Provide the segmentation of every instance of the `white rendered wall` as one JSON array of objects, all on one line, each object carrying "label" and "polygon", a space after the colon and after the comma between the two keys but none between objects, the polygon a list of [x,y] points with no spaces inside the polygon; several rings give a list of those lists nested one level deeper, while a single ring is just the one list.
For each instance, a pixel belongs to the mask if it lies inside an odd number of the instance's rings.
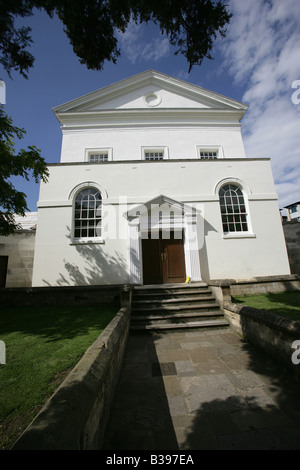
[{"label": "white rendered wall", "polygon": [[112,158],[114,161],[125,160],[138,160],[142,159],[143,151],[143,147],[157,147],[166,148],[167,157],[171,159],[198,158],[197,147],[205,147],[209,146],[216,147],[221,149],[221,153],[224,157],[233,158],[245,157],[245,152],[239,125],[238,127],[218,128],[160,128],[134,128],[114,129],[110,130],[100,129],[80,131],[76,130],[63,132],[61,159],[61,163],[70,162],[81,162],[85,161],[86,150],[91,149],[112,148]]},{"label": "white rendered wall", "polygon": [[[234,159],[224,160],[181,162],[174,161],[152,162],[116,162],[101,164],[70,164],[49,166],[50,174],[49,182],[41,185],[38,216],[38,223],[33,281],[33,286],[58,285],[103,284],[129,283],[129,252],[128,223],[123,214],[131,207],[144,203],[162,194],[180,202],[198,207],[205,221],[203,234],[202,225],[198,226],[200,243],[199,250],[201,272],[203,280],[231,278],[240,279],[261,276],[290,274],[289,265],[269,160]],[[72,239],[72,195],[85,183],[91,186],[95,185],[101,189],[103,196],[104,221],[103,240],[96,244],[76,244]],[[250,217],[250,231],[239,238],[227,238],[223,235],[217,188],[223,181],[232,181],[242,185],[248,202]]]}]

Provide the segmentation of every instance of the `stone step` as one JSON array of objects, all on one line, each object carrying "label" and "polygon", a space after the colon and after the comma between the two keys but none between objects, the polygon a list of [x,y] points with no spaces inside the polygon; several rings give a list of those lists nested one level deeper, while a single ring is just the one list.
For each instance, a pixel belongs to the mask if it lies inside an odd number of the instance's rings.
[{"label": "stone step", "polygon": [[155,284],[149,285],[135,286],[134,288],[134,292],[139,292],[147,290],[152,291],[158,290],[156,291],[166,290],[173,291],[181,289],[185,289],[204,288],[208,288],[207,284],[203,282],[198,282],[200,283],[192,283],[164,284]]},{"label": "stone step", "polygon": [[210,302],[191,303],[186,303],[183,305],[159,305],[155,306],[151,305],[143,307],[136,308],[132,308],[132,314],[134,315],[146,313],[150,314],[155,312],[157,313],[168,311],[176,313],[187,311],[186,312],[200,312],[204,310],[208,310],[211,309],[215,310],[219,308],[219,305],[214,301]]},{"label": "stone step", "polygon": [[132,316],[131,319],[131,325],[146,324],[151,324],[153,325],[157,323],[163,324],[168,323],[187,323],[193,321],[198,321],[217,320],[224,319],[223,313],[219,311],[220,312],[204,312],[200,314],[193,312],[181,314],[168,314]]},{"label": "stone step", "polygon": [[131,325],[131,330],[164,330],[171,329],[173,330],[178,329],[182,329],[187,330],[185,329],[200,328],[202,329],[207,328],[218,328],[222,327],[225,328],[229,326],[228,322],[225,320],[209,320],[207,321],[198,321],[179,323],[160,323],[156,322],[155,324],[150,324],[144,323],[146,324]]},{"label": "stone step", "polygon": [[178,303],[183,303],[188,301],[193,302],[197,302],[204,300],[215,300],[215,298],[211,292],[200,294],[197,292],[189,295],[185,294],[181,294],[177,295],[174,294],[170,295],[165,294],[159,295],[153,295],[153,294],[141,296],[134,296],[132,303],[133,305],[146,304],[150,304],[173,303],[171,302]]},{"label": "stone step", "polygon": [[132,306],[147,305],[161,305],[174,304],[174,305],[188,302],[190,303],[204,301],[215,301],[215,298],[211,295],[207,295],[203,296],[191,296],[181,297],[163,298],[159,299],[156,297],[152,297],[154,298],[150,300],[148,299],[139,300],[134,299],[132,302]]},{"label": "stone step", "polygon": [[193,284],[159,285],[145,286],[134,287],[132,299],[131,330],[147,330],[205,328],[224,327],[229,325],[224,319],[223,314],[211,291],[205,283],[195,283]]},{"label": "stone step", "polygon": [[175,312],[171,311],[168,313],[162,313],[143,315],[131,315],[131,320],[134,321],[156,320],[165,319],[191,318],[193,317],[200,318],[209,317],[213,317],[211,318],[223,316],[223,312],[219,310],[213,310],[211,311],[196,312],[194,311],[183,313],[173,313]]}]

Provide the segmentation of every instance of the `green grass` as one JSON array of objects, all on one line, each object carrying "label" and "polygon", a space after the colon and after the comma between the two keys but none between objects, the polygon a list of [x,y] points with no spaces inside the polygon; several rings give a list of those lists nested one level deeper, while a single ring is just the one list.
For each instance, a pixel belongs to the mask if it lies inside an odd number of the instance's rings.
[{"label": "green grass", "polygon": [[35,308],[27,307],[9,308],[3,307],[0,312],[0,340],[4,341],[6,349],[6,364],[0,365],[0,449],[10,448],[12,444],[33,418],[69,372],[116,314],[117,309],[106,307],[49,307]]},{"label": "green grass", "polygon": [[276,293],[272,294],[272,293],[258,295],[236,296],[234,299],[235,302],[242,303],[248,306],[260,309],[271,311],[279,315],[295,320],[300,320],[300,291],[290,291],[292,292]]}]

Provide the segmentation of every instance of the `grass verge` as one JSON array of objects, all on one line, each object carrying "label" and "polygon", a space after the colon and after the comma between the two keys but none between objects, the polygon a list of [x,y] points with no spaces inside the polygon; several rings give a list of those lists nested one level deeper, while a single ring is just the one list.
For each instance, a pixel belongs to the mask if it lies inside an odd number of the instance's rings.
[{"label": "grass verge", "polygon": [[43,307],[39,308],[31,307],[16,308],[2,308],[0,314],[0,339],[5,343],[6,357],[5,364],[0,364],[0,450],[9,449],[18,437],[28,425],[69,372],[116,314],[118,309],[107,307]]},{"label": "grass verge", "polygon": [[300,320],[300,291],[293,291],[289,292],[261,294],[262,295],[254,295],[238,296],[234,297],[234,302],[241,303],[254,308],[270,311],[282,316],[295,320]]}]

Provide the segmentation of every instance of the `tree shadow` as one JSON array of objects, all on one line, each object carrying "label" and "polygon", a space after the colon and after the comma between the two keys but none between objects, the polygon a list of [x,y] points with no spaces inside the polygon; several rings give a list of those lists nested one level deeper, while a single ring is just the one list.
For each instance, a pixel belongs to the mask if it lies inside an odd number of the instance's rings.
[{"label": "tree shadow", "polygon": [[[161,363],[162,357],[158,356],[156,340],[163,337],[164,333],[130,334],[121,376],[115,395],[105,441],[102,450],[166,450],[300,450],[300,413],[299,382],[285,366],[261,349],[243,340],[233,332],[219,330],[200,336],[200,346],[198,334],[193,331],[193,337],[182,341],[190,341],[189,346],[198,348],[203,356],[190,363],[196,371],[183,370],[179,374],[176,361],[174,372],[171,363]],[[164,339],[160,346],[164,345],[168,350],[169,345]],[[188,354],[193,358],[193,348]],[[210,351],[206,345],[211,341]],[[181,355],[182,350],[174,352]],[[167,365],[167,373],[163,372]]]},{"label": "tree shadow", "polygon": [[[107,252],[106,243],[100,244],[95,244],[84,243],[73,245],[77,255],[71,259],[63,258],[65,273],[60,273],[58,278],[55,283],[56,286],[86,286],[97,285],[120,284],[128,284],[129,280],[128,269],[128,260],[120,251],[114,250],[113,254]],[[67,226],[67,239],[71,241],[71,230]],[[44,283],[49,286],[53,284],[43,278]],[[78,259],[78,254],[80,260],[76,263],[73,259]]]},{"label": "tree shadow", "polygon": [[[260,349],[245,342],[242,345],[243,365],[232,364],[223,375],[199,375],[196,380],[197,386],[202,387],[198,404],[195,398],[188,403],[191,415],[191,424],[185,431],[185,437],[180,443],[180,450],[192,449],[197,450],[300,450],[300,415],[299,380],[278,361]],[[234,358],[233,350],[230,356],[223,355],[222,359],[227,367]],[[198,390],[194,385],[193,391]]]},{"label": "tree shadow", "polygon": [[152,333],[130,333],[125,353],[123,366],[114,399],[105,439],[100,450],[178,450],[178,445],[171,417],[163,379],[163,375],[157,355]]},{"label": "tree shadow", "polygon": [[[75,338],[76,336],[88,334],[92,329],[96,331],[102,331],[111,320],[118,310],[117,306],[100,305],[98,306],[84,306],[78,307],[74,306],[66,307],[51,307],[47,306],[31,307],[3,307],[3,315],[0,315],[0,330],[2,335],[17,332],[27,335],[39,337],[43,337],[47,343]],[[11,348],[10,343],[7,347]]]},{"label": "tree shadow", "polygon": [[[295,290],[282,292],[276,293],[265,293],[257,296],[259,302],[261,297],[261,303],[253,304],[253,307],[262,310],[266,311],[270,311],[279,315],[291,318],[292,319],[300,319],[300,292]],[[247,296],[242,299],[232,298],[232,302],[235,303],[247,305]],[[271,307],[267,305],[264,301],[264,299],[271,304]]]}]

